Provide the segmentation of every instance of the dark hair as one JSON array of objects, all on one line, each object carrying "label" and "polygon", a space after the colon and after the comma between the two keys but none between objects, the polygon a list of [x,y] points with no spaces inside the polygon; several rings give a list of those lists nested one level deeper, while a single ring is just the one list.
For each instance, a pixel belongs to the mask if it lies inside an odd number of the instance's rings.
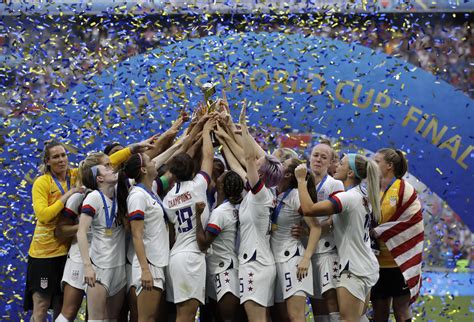
[{"label": "dark hair", "polygon": [[186,153],[180,153],[172,158],[169,164],[169,170],[175,177],[179,182],[187,181],[192,180],[194,172],[194,160]]},{"label": "dark hair", "polygon": [[[298,165],[302,164],[306,164],[306,161],[297,159],[298,158],[291,158],[291,161],[286,170],[286,173],[290,173],[291,175],[290,184],[290,188],[292,188],[297,189],[298,185],[295,175],[295,170]],[[307,178],[307,189],[313,202],[316,203],[317,201],[317,197],[316,186],[314,176],[310,169],[307,169],[308,173]]]},{"label": "dark hair", "polygon": [[118,146],[121,146],[121,144],[117,142],[113,142],[113,143],[108,144],[105,148],[103,152],[107,155],[109,156],[112,149]]},{"label": "dark hair", "polygon": [[166,164],[162,164],[157,170],[157,178],[161,177],[162,176],[168,171],[169,171],[169,166]]},{"label": "dark hair", "polygon": [[64,144],[58,141],[54,140],[48,140],[44,142],[44,146],[42,154],[42,163],[39,168],[41,173],[44,174],[51,172],[50,166],[46,164],[50,157],[50,150],[53,148],[57,146],[62,146],[65,150],[65,148]]},{"label": "dark hair", "polygon": [[408,166],[407,161],[402,151],[401,150],[397,150],[390,148],[383,148],[379,150],[378,149],[377,153],[383,154],[385,162],[394,164],[393,165],[395,177],[400,180],[406,173],[408,169]]},{"label": "dark hair", "polygon": [[117,187],[118,209],[118,218],[122,218],[121,219],[123,223],[128,223],[125,219],[128,211],[127,206],[127,199],[130,187],[128,179],[133,179],[137,182],[140,182],[141,172],[141,168],[143,165],[143,157],[140,153],[136,153],[131,156],[124,164],[122,168],[119,172],[118,183]]},{"label": "dark hair", "polygon": [[223,189],[225,197],[229,202],[233,204],[237,204],[241,202],[242,198],[242,192],[244,188],[244,183],[241,177],[234,171],[230,170],[224,175],[223,182]]}]

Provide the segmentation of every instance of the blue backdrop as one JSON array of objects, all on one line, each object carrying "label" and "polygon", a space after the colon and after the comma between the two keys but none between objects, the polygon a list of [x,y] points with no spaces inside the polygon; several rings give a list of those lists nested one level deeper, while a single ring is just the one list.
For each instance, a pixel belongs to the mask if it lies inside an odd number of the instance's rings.
[{"label": "blue backdrop", "polygon": [[[471,99],[430,74],[400,60],[371,50],[365,47],[322,38],[274,33],[244,33],[218,37],[211,37],[182,41],[129,59],[97,76],[91,77],[69,91],[62,99],[52,102],[46,111],[38,116],[26,116],[18,123],[7,121],[9,132],[6,148],[0,157],[4,165],[0,179],[3,218],[10,218],[1,222],[3,251],[0,255],[13,260],[22,258],[27,252],[34,226],[31,203],[31,183],[36,173],[44,140],[56,137],[69,145],[71,161],[81,160],[88,151],[103,149],[106,143],[116,140],[125,144],[139,140],[167,128],[183,106],[191,110],[202,97],[199,86],[208,81],[218,82],[218,90],[225,88],[231,103],[237,103],[245,98],[250,102],[249,117],[251,123],[261,128],[269,126],[279,127],[286,131],[315,132],[338,138],[373,151],[389,146],[405,150],[409,163],[409,170],[448,203],[473,230],[474,219],[470,212],[472,195],[470,186],[473,176],[473,129]],[[24,266],[16,266],[9,276],[24,275]],[[240,110],[234,105],[235,118]],[[17,287],[11,292],[22,293]]]}]

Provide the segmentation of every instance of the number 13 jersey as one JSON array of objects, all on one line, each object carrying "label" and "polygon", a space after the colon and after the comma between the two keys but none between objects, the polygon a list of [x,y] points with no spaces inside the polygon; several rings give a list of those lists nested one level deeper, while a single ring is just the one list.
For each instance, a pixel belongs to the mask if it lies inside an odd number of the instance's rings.
[{"label": "number 13 jersey", "polygon": [[195,204],[198,202],[206,202],[206,208],[201,216],[203,227],[206,227],[209,216],[206,191],[210,182],[210,176],[201,170],[192,180],[176,183],[164,198],[163,202],[168,218],[175,225],[176,239],[169,255],[173,255],[180,252],[201,252],[196,241],[196,225]]}]

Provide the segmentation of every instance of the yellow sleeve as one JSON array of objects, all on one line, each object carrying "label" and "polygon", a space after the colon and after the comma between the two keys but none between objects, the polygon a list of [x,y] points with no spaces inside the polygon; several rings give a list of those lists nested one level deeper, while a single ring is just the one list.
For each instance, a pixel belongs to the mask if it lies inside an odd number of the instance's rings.
[{"label": "yellow sleeve", "polygon": [[128,147],[113,153],[110,157],[110,161],[113,167],[116,168],[129,159],[132,154],[131,149]]},{"label": "yellow sleeve", "polygon": [[55,202],[48,206],[49,199],[50,187],[47,176],[43,175],[36,180],[33,185],[32,191],[33,207],[36,218],[42,223],[48,223],[54,221],[60,213],[65,206],[59,198]]}]

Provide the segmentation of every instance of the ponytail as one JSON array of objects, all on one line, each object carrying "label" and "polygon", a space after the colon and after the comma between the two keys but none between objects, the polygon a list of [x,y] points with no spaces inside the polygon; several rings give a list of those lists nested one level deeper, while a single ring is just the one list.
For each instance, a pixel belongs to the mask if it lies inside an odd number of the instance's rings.
[{"label": "ponytail", "polygon": [[379,223],[381,217],[380,198],[380,171],[378,166],[373,160],[369,160],[363,156],[359,155],[355,155],[355,167],[356,179],[359,184],[362,179],[367,179],[367,183],[368,197],[370,203],[372,207],[373,218]]},{"label": "ponytail", "polygon": [[368,195],[369,201],[372,207],[372,211],[373,217],[377,223],[380,222],[381,217],[380,196],[380,174],[378,166],[373,160],[367,160],[367,166],[366,171],[367,175],[367,179]]},{"label": "ponytail", "polygon": [[406,173],[408,170],[408,165],[407,160],[401,150],[395,150],[391,148],[384,148],[379,150],[376,152],[382,154],[386,163],[392,163],[393,167],[394,174],[397,179],[401,179]]},{"label": "ponytail", "polygon": [[129,228],[128,220],[125,219],[128,213],[127,200],[129,193],[130,186],[129,179],[133,179],[137,182],[140,182],[141,174],[141,169],[143,165],[143,158],[140,153],[136,153],[131,156],[124,164],[118,175],[117,191],[118,209],[118,218],[120,222],[124,224],[127,229]]}]

